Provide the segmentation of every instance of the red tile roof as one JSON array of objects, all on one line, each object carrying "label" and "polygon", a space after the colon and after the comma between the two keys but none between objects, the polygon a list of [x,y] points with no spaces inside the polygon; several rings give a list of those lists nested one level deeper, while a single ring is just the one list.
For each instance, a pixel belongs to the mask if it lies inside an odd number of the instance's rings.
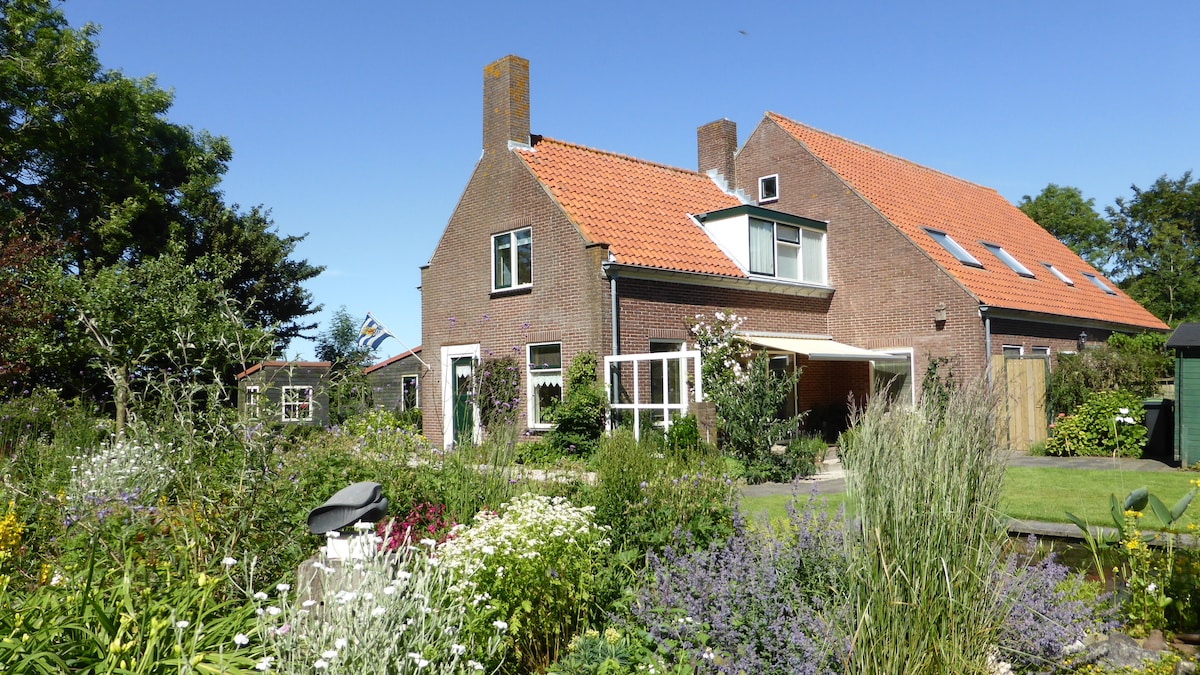
[{"label": "red tile roof", "polygon": [[[767,117],[810,151],[985,305],[1014,310],[1083,318],[1137,327],[1166,330],[1167,326],[1123,292],[993,189],[983,187],[768,112]],[[983,269],[962,264],[924,232],[923,226],[945,232],[984,265]],[[998,244],[1030,270],[1036,278],[1020,277],[980,243]],[[1083,276],[1083,271],[1096,275],[1118,294],[1106,294]],[[1075,282],[1070,287],[1051,274],[1042,264],[1048,262]]]},{"label": "red tile roof", "polygon": [[520,148],[515,151],[590,242],[607,244],[617,263],[676,271],[739,277],[747,276],[689,216],[740,205],[739,199],[723,191],[707,175],[558,141],[542,138],[529,149]]}]

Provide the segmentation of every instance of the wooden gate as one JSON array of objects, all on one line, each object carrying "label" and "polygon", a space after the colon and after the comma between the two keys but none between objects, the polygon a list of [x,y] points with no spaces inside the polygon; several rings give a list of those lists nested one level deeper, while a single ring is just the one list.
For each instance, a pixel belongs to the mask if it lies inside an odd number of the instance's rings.
[{"label": "wooden gate", "polygon": [[1018,451],[1027,451],[1033,444],[1047,439],[1049,421],[1047,404],[1049,365],[1049,358],[1042,356],[1008,356],[996,355],[991,358],[992,381],[1002,395],[1000,403],[998,432],[1000,445]]}]

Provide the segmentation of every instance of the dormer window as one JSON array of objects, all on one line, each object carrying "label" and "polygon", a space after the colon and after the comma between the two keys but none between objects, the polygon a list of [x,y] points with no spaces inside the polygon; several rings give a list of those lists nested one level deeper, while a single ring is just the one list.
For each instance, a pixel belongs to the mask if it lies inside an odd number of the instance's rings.
[{"label": "dormer window", "polygon": [[923,228],[927,234],[948,252],[958,260],[965,265],[981,268],[985,267],[977,259],[968,252],[949,235],[941,231],[928,228]]},{"label": "dormer window", "polygon": [[499,291],[532,286],[531,261],[531,227],[518,230],[492,235],[493,291]]},{"label": "dormer window", "polygon": [[1101,290],[1110,295],[1117,295],[1116,291],[1115,291],[1108,286],[1099,278],[1095,275],[1087,272],[1082,272],[1083,276],[1089,280],[1094,285]]},{"label": "dormer window", "polygon": [[1035,278],[1033,273],[1002,247],[998,245],[981,242],[994,256],[1019,275],[1024,277]]},{"label": "dormer window", "polygon": [[768,176],[760,177],[759,182],[759,203],[778,201],[779,195],[778,174]]},{"label": "dormer window", "polygon": [[749,270],[752,274],[771,276],[781,279],[814,283],[824,283],[825,278],[824,259],[824,232],[780,223],[751,218],[749,222],[750,245]]}]

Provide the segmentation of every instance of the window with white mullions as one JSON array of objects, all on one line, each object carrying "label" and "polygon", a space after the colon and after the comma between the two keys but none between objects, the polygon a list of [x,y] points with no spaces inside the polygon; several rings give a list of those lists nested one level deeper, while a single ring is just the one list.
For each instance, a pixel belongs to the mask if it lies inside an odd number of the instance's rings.
[{"label": "window with white mullions", "polygon": [[493,290],[505,290],[530,286],[532,282],[531,260],[532,256],[532,244],[531,227],[518,230],[492,235],[492,244]]},{"label": "window with white mullions", "polygon": [[282,390],[282,421],[308,421],[313,419],[313,388],[309,386],[284,386]]},{"label": "window with white mullions", "polygon": [[562,401],[563,384],[561,343],[530,344],[527,349],[528,365],[528,414],[529,426],[535,428],[548,428],[552,425],[551,412]]},{"label": "window with white mullions", "polygon": [[812,283],[823,283],[825,278],[824,259],[824,232],[794,226],[751,218],[749,224],[750,242],[750,273],[782,279]]}]

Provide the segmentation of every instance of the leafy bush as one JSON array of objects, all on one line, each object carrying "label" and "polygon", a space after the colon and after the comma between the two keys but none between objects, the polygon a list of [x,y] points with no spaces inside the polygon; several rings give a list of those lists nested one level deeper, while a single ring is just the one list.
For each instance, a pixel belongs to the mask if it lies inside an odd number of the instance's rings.
[{"label": "leafy bush", "polygon": [[789,375],[778,375],[770,371],[768,355],[759,353],[750,363],[743,378],[733,387],[712,397],[720,418],[721,429],[726,449],[746,463],[746,474],[749,482],[761,482],[765,480],[789,479],[788,457],[773,454],[771,449],[773,445],[793,435],[800,423],[800,418],[781,419],[777,416],[799,379],[799,370]]},{"label": "leafy bush", "polygon": [[520,370],[517,358],[513,354],[486,360],[479,364],[474,371],[473,396],[478,407],[482,426],[490,432],[501,427],[513,427],[520,411],[521,394],[520,389]]},{"label": "leafy bush", "polygon": [[739,521],[734,534],[723,543],[689,552],[667,548],[661,557],[651,554],[647,580],[632,608],[633,619],[642,627],[658,652],[673,655],[676,660],[710,663],[712,673],[804,674],[838,672],[847,643],[833,633],[838,613],[845,609],[843,518],[815,512],[811,500],[801,512],[791,503],[786,528],[748,533]]},{"label": "leafy bush", "polygon": [[431,539],[438,543],[444,543],[455,524],[452,519],[448,519],[444,505],[424,502],[415,505],[403,519],[390,517],[383,518],[376,525],[376,534],[381,540],[381,547],[385,550],[392,551],[424,539]]},{"label": "leafy bush", "polygon": [[567,653],[548,669],[547,675],[631,675],[635,672],[639,647],[629,636],[612,627],[608,627],[602,632],[592,629],[586,630],[583,635],[576,635],[568,644]]},{"label": "leafy bush", "polygon": [[489,631],[492,625],[506,625],[508,632],[506,640],[520,666],[530,672],[543,670],[556,659],[559,652],[590,612],[594,598],[597,571],[609,552],[608,528],[594,523],[594,507],[574,507],[564,499],[525,494],[502,506],[499,513],[484,511],[477,514],[472,525],[455,527],[453,537],[438,550],[439,566],[457,578],[450,590],[452,597],[472,610],[472,632]]},{"label": "leafy bush", "polygon": [[702,443],[700,436],[698,423],[695,416],[690,414],[674,420],[667,431],[666,438],[667,447],[674,453],[698,449]]},{"label": "leafy bush", "polygon": [[1144,423],[1145,411],[1140,397],[1133,393],[1125,391],[1112,391],[1090,393],[1084,402],[1069,416],[1059,414],[1052,426],[1052,435],[1046,442],[1046,454],[1059,456],[1112,456],[1140,458],[1145,445],[1147,433]]},{"label": "leafy bush", "polygon": [[574,454],[588,456],[593,454],[604,431],[605,417],[608,406],[606,394],[597,380],[597,354],[592,351],[578,353],[567,370],[564,400],[553,410],[552,417],[555,427],[546,436],[546,444],[561,454]]},{"label": "leafy bush", "polygon": [[1057,366],[1050,375],[1050,408],[1057,413],[1068,413],[1084,403],[1090,393],[1106,391],[1128,391],[1143,399],[1157,397],[1160,391],[1159,380],[1170,375],[1173,368],[1173,359],[1165,351],[1166,334],[1150,333],[1131,335],[1115,333],[1102,345],[1090,346],[1076,354],[1059,354]]}]

